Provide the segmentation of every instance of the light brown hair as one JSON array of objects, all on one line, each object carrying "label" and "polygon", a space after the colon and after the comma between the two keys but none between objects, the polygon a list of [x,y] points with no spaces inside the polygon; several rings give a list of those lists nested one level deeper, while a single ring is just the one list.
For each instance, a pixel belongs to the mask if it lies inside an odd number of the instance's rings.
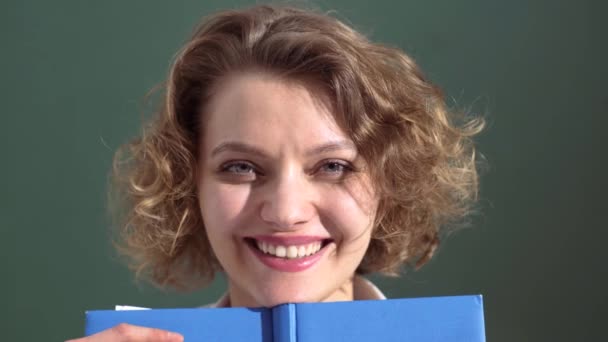
[{"label": "light brown hair", "polygon": [[256,6],[248,9],[220,12],[206,19],[175,58],[166,84],[164,103],[157,117],[146,126],[141,137],[122,147],[115,156],[113,179],[113,204],[122,210],[119,249],[131,258],[131,265],[140,273],[148,276],[158,285],[179,288],[196,288],[210,280],[220,268],[207,238],[197,199],[195,172],[197,162],[201,109],[207,103],[211,89],[218,80],[230,73],[255,69],[294,79],[313,79],[323,86],[333,103],[336,121],[352,140],[369,167],[369,172],[380,201],[369,248],[357,272],[362,273],[376,272],[395,275],[403,264],[420,266],[429,260],[439,243],[439,236],[469,213],[478,191],[475,151],[471,139],[483,126],[483,120],[457,121],[447,108],[440,90],[426,79],[414,61],[400,50],[374,43],[333,17],[310,10],[273,6]]}]

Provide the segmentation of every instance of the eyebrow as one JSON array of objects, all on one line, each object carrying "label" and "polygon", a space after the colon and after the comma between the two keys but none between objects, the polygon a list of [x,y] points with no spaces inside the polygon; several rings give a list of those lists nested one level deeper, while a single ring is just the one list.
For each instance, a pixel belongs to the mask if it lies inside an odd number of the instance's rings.
[{"label": "eyebrow", "polygon": [[259,148],[245,143],[233,141],[227,141],[229,142],[224,142],[220,144],[212,150],[211,155],[213,157],[220,153],[228,151],[239,152],[256,155],[260,157],[267,158],[267,154],[263,150]]},{"label": "eyebrow", "polygon": [[313,148],[305,153],[307,156],[311,156],[341,150],[352,150],[354,153],[357,150],[355,146],[352,142],[344,140],[329,142],[318,146]]},{"label": "eyebrow", "polygon": [[[235,141],[227,141],[220,144],[212,150],[211,155],[213,157],[223,152],[229,151],[245,153],[255,155],[262,158],[268,158],[268,155],[260,148],[246,143]],[[338,141],[334,141],[322,144],[311,149],[305,152],[305,156],[312,156],[340,150],[351,150],[356,152],[356,147],[352,142],[344,140],[340,140]]]}]

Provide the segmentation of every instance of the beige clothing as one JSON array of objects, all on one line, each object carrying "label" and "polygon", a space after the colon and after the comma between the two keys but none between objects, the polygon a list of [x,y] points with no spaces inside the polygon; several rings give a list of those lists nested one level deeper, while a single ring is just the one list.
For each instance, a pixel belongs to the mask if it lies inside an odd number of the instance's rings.
[{"label": "beige clothing", "polygon": [[[385,295],[370,281],[363,277],[359,276],[355,276],[353,283],[354,291],[354,300],[382,300],[386,299]],[[219,300],[212,304],[205,306],[211,308],[223,308],[230,307],[230,299],[228,293],[225,293]]]}]

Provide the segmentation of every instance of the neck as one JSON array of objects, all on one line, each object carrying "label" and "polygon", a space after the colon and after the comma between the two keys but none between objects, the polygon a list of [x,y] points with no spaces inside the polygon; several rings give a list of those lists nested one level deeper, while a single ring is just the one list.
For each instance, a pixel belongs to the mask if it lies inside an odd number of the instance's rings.
[{"label": "neck", "polygon": [[[223,304],[230,307],[269,307],[293,301],[283,301],[270,304],[262,300],[258,300],[245,290],[240,288],[230,281],[229,282],[228,292]],[[354,284],[354,275],[331,293],[318,295],[317,297],[313,297],[302,300],[294,301],[292,302],[329,302],[350,301],[354,300],[355,289]]]}]

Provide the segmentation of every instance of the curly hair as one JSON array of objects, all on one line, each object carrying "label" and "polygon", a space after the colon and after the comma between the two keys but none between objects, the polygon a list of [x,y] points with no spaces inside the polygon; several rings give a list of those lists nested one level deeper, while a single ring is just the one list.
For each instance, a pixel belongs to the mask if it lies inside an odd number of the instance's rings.
[{"label": "curly hair", "polygon": [[248,9],[219,12],[206,19],[176,56],[165,87],[165,97],[158,115],[145,126],[142,136],[119,148],[115,157],[111,192],[115,195],[111,202],[121,209],[118,249],[130,258],[132,267],[158,285],[180,289],[197,288],[212,280],[216,271],[221,270],[208,241],[196,194],[196,172],[201,110],[212,94],[212,87],[225,75],[255,69],[292,79],[313,79],[321,84],[333,103],[335,120],[352,140],[369,167],[369,173],[380,199],[369,247],[357,271],[361,273],[377,272],[395,276],[404,264],[420,267],[431,258],[442,236],[470,213],[477,196],[478,180],[475,151],[471,138],[483,128],[483,119],[459,120],[446,106],[441,91],[427,80],[413,60],[399,49],[376,44],[332,16],[306,9],[274,6],[256,6]]}]

